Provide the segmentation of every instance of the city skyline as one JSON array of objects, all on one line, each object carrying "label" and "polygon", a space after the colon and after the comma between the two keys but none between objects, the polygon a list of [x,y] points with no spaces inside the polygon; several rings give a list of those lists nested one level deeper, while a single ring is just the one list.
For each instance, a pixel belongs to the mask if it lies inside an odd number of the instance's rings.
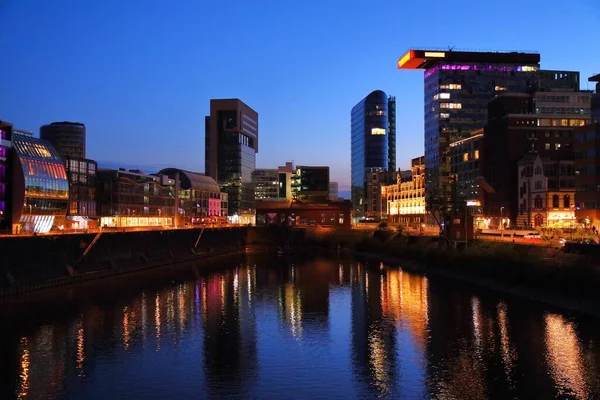
[{"label": "city skyline", "polygon": [[[331,180],[339,182],[341,195],[348,197],[350,178],[350,108],[367,93],[379,89],[397,97],[397,167],[407,170],[411,159],[423,154],[423,71],[398,71],[395,65],[406,49],[418,46],[526,50],[533,49],[541,54],[541,68],[581,71],[582,89],[593,89],[586,79],[600,69],[600,55],[594,54],[587,40],[575,40],[564,32],[577,32],[577,37],[592,37],[600,17],[600,6],[592,0],[579,0],[569,8],[549,7],[546,1],[534,1],[521,5],[517,14],[509,8],[499,9],[489,6],[495,21],[509,21],[520,30],[489,30],[492,21],[475,17],[484,11],[478,1],[456,1],[454,10],[440,10],[383,2],[378,8],[387,11],[377,16],[379,24],[369,24],[369,35],[355,35],[356,29],[369,14],[347,2],[259,5],[237,2],[235,7],[202,6],[185,1],[176,9],[161,6],[157,1],[146,2],[143,11],[111,0],[91,7],[72,0],[50,5],[39,1],[34,9],[17,2],[5,3],[0,11],[6,31],[13,34],[0,38],[0,48],[14,60],[5,64],[0,101],[0,119],[13,122],[16,127],[38,132],[40,126],[55,121],[78,121],[87,125],[89,157],[103,163],[144,166],[157,164],[204,172],[204,116],[208,114],[210,98],[238,98],[252,106],[261,116],[261,150],[257,157],[257,168],[273,168],[289,160],[305,165],[330,165]],[[469,18],[470,24],[453,23],[452,36],[440,37],[450,23]],[[542,9],[548,14],[544,20],[533,20],[529,17]],[[240,27],[224,32],[219,20]],[[562,29],[545,21],[560,21]],[[135,145],[144,151],[132,151]]]}]

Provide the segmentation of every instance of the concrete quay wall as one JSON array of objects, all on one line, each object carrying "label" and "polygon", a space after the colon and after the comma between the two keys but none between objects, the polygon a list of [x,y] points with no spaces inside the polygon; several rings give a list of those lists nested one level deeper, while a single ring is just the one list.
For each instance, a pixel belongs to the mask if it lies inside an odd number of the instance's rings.
[{"label": "concrete quay wall", "polygon": [[25,237],[8,237],[0,239],[0,297],[105,277],[145,269],[208,258],[243,251],[248,242],[249,230],[253,231],[250,236],[259,237],[263,235],[254,228],[246,227],[227,228],[183,229],[156,231],[108,232],[97,234],[83,234]]}]

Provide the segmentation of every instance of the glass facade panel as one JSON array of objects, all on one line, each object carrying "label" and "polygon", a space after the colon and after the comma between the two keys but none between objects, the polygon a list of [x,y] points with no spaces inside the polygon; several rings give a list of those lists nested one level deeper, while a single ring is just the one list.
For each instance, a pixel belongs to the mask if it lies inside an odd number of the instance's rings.
[{"label": "glass facade panel", "polygon": [[351,195],[355,216],[362,217],[367,209],[366,188],[367,175],[370,171],[381,170],[395,170],[396,129],[395,124],[395,98],[387,96],[383,91],[378,90],[371,93],[357,104],[351,111]]},{"label": "glass facade panel", "polygon": [[50,231],[52,227],[62,225],[67,211],[69,198],[69,185],[65,168],[61,158],[52,146],[47,142],[32,136],[17,134],[13,136],[13,147],[21,166],[24,180],[24,203],[20,219],[23,230],[27,232],[44,233]]},{"label": "glass facade panel", "polygon": [[[425,139],[426,197],[449,197],[450,188],[446,180],[450,172],[450,159],[447,151],[451,142],[468,137],[471,131],[485,126],[487,119],[487,106],[489,101],[497,93],[506,91],[511,92],[522,92],[531,87],[534,82],[537,66],[526,66],[506,64],[456,63],[437,64],[425,72],[425,97],[424,101],[425,123]],[[440,98],[451,88],[450,100]]]}]

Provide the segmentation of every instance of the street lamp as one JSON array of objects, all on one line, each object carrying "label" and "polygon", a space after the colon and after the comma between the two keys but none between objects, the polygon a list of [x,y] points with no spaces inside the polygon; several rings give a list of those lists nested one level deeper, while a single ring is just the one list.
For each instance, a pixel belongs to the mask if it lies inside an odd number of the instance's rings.
[{"label": "street lamp", "polygon": [[501,239],[503,242],[503,234],[504,226],[503,217],[503,213],[504,207],[501,207],[500,210],[500,214],[501,232]]}]

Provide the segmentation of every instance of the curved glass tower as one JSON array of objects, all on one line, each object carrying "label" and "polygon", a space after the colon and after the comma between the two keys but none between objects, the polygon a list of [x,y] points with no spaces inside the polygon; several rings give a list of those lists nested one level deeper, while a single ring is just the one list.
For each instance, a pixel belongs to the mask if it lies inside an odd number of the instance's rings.
[{"label": "curved glass tower", "polygon": [[46,141],[31,136],[19,134],[13,134],[14,161],[13,176],[13,221],[18,221],[25,232],[36,233],[48,233],[52,228],[63,224],[67,213],[69,198],[69,184],[64,164],[61,158],[51,144]]},{"label": "curved glass tower", "polygon": [[374,172],[395,170],[395,99],[387,96],[385,92],[377,90],[372,92],[352,108],[351,117],[351,194],[355,217],[360,218],[368,214],[372,206],[372,199],[367,199],[366,192],[368,174]]}]

